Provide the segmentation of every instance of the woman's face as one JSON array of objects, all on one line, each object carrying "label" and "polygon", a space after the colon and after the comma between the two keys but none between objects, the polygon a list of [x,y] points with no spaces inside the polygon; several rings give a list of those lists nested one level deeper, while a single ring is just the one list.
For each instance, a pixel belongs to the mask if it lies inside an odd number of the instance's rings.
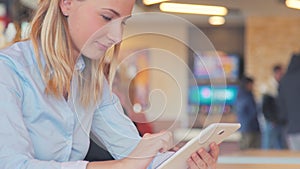
[{"label": "woman's face", "polygon": [[60,7],[63,13],[67,18],[69,28],[69,32],[73,43],[74,51],[77,57],[81,53],[87,57],[91,59],[98,59],[103,56],[108,48],[117,43],[121,41],[124,23],[131,13],[135,0],[61,0]]}]

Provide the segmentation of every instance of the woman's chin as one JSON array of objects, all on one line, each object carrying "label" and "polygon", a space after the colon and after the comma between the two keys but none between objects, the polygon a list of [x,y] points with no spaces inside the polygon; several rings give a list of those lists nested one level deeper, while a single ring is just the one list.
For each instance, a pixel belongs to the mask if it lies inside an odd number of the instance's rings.
[{"label": "woman's chin", "polygon": [[84,52],[81,53],[84,55],[84,56],[92,60],[98,60],[102,58],[105,54],[105,51],[97,50],[88,50]]}]

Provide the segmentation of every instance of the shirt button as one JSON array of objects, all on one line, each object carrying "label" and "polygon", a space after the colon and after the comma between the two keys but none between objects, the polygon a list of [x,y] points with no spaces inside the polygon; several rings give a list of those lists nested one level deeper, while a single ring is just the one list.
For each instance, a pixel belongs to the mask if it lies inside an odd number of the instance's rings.
[{"label": "shirt button", "polygon": [[69,144],[69,147],[72,143],[72,141],[71,140],[67,140],[66,142],[68,146]]}]

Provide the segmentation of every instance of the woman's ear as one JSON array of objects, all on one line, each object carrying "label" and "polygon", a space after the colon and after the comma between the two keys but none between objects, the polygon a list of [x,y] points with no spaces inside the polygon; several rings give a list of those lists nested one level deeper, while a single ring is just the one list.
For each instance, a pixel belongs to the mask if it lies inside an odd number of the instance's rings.
[{"label": "woman's ear", "polygon": [[60,0],[60,8],[64,16],[68,16],[69,14],[69,13],[71,6],[72,0]]}]

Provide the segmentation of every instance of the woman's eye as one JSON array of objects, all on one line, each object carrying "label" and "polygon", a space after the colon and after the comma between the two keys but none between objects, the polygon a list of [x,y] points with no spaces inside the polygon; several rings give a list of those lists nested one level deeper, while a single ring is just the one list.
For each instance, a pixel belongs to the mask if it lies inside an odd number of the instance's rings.
[{"label": "woman's eye", "polygon": [[112,18],[104,15],[100,15],[102,16],[104,20],[109,21],[113,20],[112,19]]}]

